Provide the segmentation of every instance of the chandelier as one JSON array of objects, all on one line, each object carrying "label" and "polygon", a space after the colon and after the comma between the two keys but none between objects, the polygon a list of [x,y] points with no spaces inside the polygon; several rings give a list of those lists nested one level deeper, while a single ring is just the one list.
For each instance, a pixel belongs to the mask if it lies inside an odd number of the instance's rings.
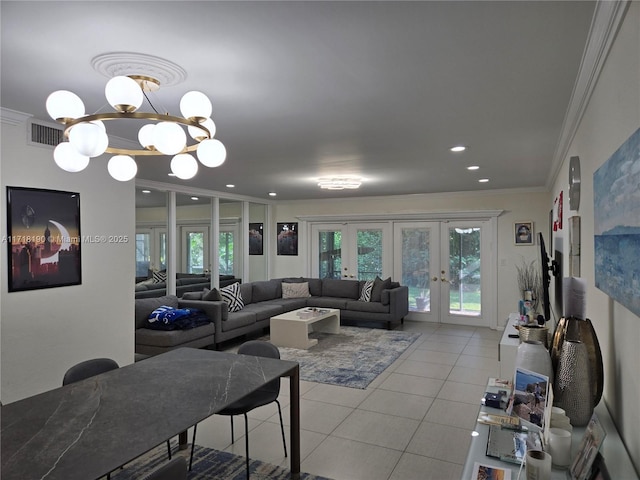
[{"label": "chandelier", "polygon": [[[137,172],[137,165],[133,157],[138,156],[168,155],[173,157],[170,163],[172,174],[181,179],[194,178],[198,170],[198,163],[191,153],[195,153],[200,163],[208,167],[218,167],[226,160],[226,149],[220,141],[213,138],[217,129],[211,118],[212,103],[201,91],[188,91],[180,101],[181,117],[158,113],[148,99],[146,92],[153,92],[159,89],[160,82],[152,77],[140,75],[119,75],[110,79],[105,86],[105,97],[115,111],[106,113],[85,114],[85,107],[78,95],[66,90],[59,90],[49,95],[46,102],[47,113],[55,120],[65,125],[64,136],[65,140],[54,149],[54,160],[59,167],[68,172],[79,172],[87,167],[91,158],[107,153],[113,154],[107,165],[108,172],[115,180],[126,181],[133,179]],[[110,147],[105,122],[132,118],[146,123],[137,131],[141,149],[127,149]],[[150,104],[154,113],[137,112],[145,98]],[[188,144],[185,128],[192,140]]]},{"label": "chandelier", "polygon": [[333,190],[354,189],[359,188],[362,182],[360,178],[352,177],[333,177],[331,178],[322,178],[318,180],[318,186],[323,189]]}]

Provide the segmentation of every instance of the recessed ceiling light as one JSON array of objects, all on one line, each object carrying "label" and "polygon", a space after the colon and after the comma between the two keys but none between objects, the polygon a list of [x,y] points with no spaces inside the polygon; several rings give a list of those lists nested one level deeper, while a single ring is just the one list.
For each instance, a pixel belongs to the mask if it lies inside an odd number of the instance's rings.
[{"label": "recessed ceiling light", "polygon": [[275,192],[269,192],[268,195],[273,197],[277,196],[277,193]]},{"label": "recessed ceiling light", "polygon": [[141,192],[144,194],[148,194],[152,192],[149,190],[142,190]]},{"label": "recessed ceiling light", "polygon": [[461,145],[457,145],[450,148],[450,151],[455,152],[462,152],[466,150],[466,146]]},{"label": "recessed ceiling light", "polygon": [[481,178],[483,179],[479,179],[478,182],[481,183],[485,183],[489,182],[489,179],[487,178]]},{"label": "recessed ceiling light", "polygon": [[235,188],[235,185],[233,184],[227,184],[226,187],[229,188]]},{"label": "recessed ceiling light", "polygon": [[193,196],[192,195],[191,200],[195,201],[199,200],[199,197],[195,196]]},{"label": "recessed ceiling light", "polygon": [[473,165],[466,168],[469,170],[478,170],[480,167],[476,165]]}]

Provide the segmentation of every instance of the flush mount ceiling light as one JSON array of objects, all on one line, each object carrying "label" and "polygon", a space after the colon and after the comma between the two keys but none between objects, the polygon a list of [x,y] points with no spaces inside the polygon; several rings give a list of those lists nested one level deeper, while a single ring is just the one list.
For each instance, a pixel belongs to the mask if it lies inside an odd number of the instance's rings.
[{"label": "flush mount ceiling light", "polygon": [[[158,113],[145,93],[159,90],[160,81],[154,77],[135,74],[123,75],[117,74],[108,81],[105,88],[106,99],[115,111],[106,113],[85,114],[85,107],[81,99],[73,93],[65,90],[53,92],[46,100],[47,111],[52,118],[65,125],[64,136],[69,140],[58,145],[54,151],[54,158],[58,167],[70,172],[82,171],[88,165],[89,159],[107,153],[114,154],[107,166],[111,176],[117,180],[128,181],[135,177],[138,169],[133,156],[172,155],[171,168],[173,175],[182,179],[191,179],[197,172],[199,166],[191,152],[195,152],[199,162],[208,167],[217,167],[226,160],[226,149],[220,141],[213,138],[217,129],[211,118],[212,108],[210,100],[202,92],[192,91],[185,93],[180,102],[181,116]],[[147,122],[139,129],[138,138],[142,148],[138,150],[111,147],[105,124],[109,121],[120,121],[126,119],[133,119]],[[138,111],[146,97],[154,113],[147,113]],[[118,69],[108,68],[102,73],[111,74]],[[159,78],[165,78],[157,67],[154,72],[160,73]],[[188,144],[185,128],[192,140]],[[103,66],[95,57],[94,65]],[[143,66],[149,68],[149,60]],[[107,65],[113,68],[115,63]]]},{"label": "flush mount ceiling light", "polygon": [[322,178],[318,180],[318,184],[322,189],[335,190],[351,189],[355,189],[359,188],[362,182],[360,178],[352,177],[333,177],[329,178]]}]

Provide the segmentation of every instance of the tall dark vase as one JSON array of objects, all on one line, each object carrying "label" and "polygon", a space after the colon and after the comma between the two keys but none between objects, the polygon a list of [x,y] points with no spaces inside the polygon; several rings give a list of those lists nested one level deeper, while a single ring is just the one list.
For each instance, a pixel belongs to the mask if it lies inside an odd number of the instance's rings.
[{"label": "tall dark vase", "polygon": [[590,389],[593,400],[594,407],[598,404],[602,396],[603,390],[603,368],[602,355],[597,337],[591,321],[588,319],[584,320],[572,317],[564,317],[559,320],[554,333],[550,352],[553,368],[557,378],[558,369],[563,345],[566,340],[578,341],[583,343],[587,350],[588,365],[584,366],[590,370]]}]

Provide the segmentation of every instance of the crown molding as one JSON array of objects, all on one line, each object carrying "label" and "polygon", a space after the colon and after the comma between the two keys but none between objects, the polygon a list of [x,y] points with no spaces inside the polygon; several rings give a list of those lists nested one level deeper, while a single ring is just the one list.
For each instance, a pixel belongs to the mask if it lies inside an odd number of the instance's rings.
[{"label": "crown molding", "polygon": [[26,122],[32,115],[2,107],[0,107],[0,123],[13,126],[17,126]]},{"label": "crown molding", "polygon": [[609,52],[615,40],[618,31],[624,19],[632,0],[623,0],[621,1],[597,1],[583,56],[569,104],[566,112],[559,140],[554,155],[550,172],[547,181],[547,187],[550,191],[559,174],[564,160],[568,154],[571,145],[573,141]]}]

